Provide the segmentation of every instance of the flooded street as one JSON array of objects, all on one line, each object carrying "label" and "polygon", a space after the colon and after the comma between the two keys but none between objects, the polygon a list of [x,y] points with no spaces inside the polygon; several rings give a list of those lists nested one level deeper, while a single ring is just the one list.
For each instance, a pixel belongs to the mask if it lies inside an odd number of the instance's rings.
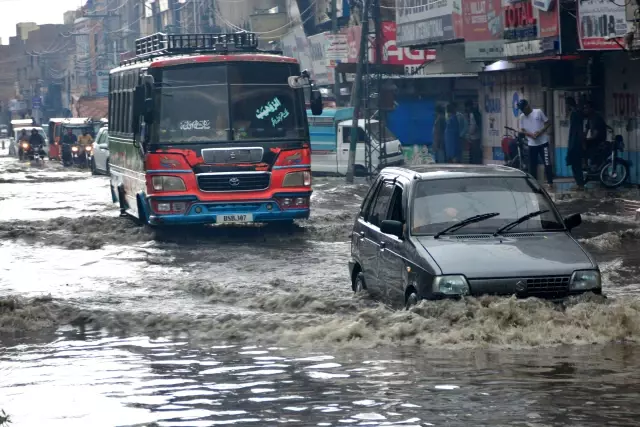
[{"label": "flooded street", "polygon": [[395,311],[367,297],[353,297],[348,277],[349,233],[368,184],[364,181],[350,187],[338,178],[315,178],[311,218],[288,230],[275,227],[198,228],[156,232],[121,217],[109,194],[108,178],[46,164],[43,169],[0,156],[0,406],[17,426],[175,426],[256,425],[335,426],[339,425],[466,426],[566,426],[637,425],[640,413],[636,398],[640,380],[640,236],[632,208],[636,190],[616,194],[556,195],[562,213],[583,212],[583,224],[574,232],[597,258],[603,273],[603,290],[608,298],[583,296],[561,307],[544,301],[489,297],[460,301],[424,302],[410,311]]}]

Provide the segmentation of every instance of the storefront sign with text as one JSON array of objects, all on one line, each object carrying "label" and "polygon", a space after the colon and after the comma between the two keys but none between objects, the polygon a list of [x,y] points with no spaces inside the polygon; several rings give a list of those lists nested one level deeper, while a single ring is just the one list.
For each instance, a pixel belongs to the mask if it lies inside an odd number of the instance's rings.
[{"label": "storefront sign with text", "polygon": [[544,53],[543,44],[542,40],[534,40],[524,41],[512,43],[505,43],[504,48],[504,55],[507,57],[514,57],[521,56],[538,55]]},{"label": "storefront sign with text", "polygon": [[537,20],[534,14],[532,5],[530,1],[526,0],[525,1],[512,4],[509,5],[504,8],[504,39],[509,40],[518,40],[536,38],[538,35],[538,25]]}]

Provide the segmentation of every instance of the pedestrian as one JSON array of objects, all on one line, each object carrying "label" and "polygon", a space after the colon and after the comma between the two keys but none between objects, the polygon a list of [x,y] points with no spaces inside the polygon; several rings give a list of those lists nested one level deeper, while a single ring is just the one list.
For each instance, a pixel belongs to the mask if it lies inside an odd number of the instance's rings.
[{"label": "pedestrian", "polygon": [[467,139],[469,143],[469,164],[482,164],[483,153],[482,152],[481,138],[482,134],[481,129],[481,116],[479,110],[474,104],[472,100],[467,100],[465,103],[465,110],[468,123]]},{"label": "pedestrian", "polygon": [[588,160],[589,168],[590,172],[597,172],[602,161],[599,156],[602,151],[602,145],[606,142],[607,132],[607,126],[605,120],[600,114],[596,112],[591,101],[586,100],[583,109],[586,120],[586,125],[585,129],[586,135],[585,139],[586,151],[586,156]]},{"label": "pedestrian", "polygon": [[459,123],[461,154],[458,160],[461,163],[468,163],[469,157],[469,145],[467,137],[468,128],[469,124],[465,116],[462,112],[458,111],[457,104],[453,103],[453,104],[456,109],[456,115],[458,119]]},{"label": "pedestrian", "polygon": [[583,132],[584,120],[583,111],[578,106],[574,97],[566,97],[566,108],[569,114],[569,125],[568,148],[566,160],[566,165],[570,166],[576,183],[576,190],[580,191],[584,191],[584,182],[583,165],[584,151],[583,147],[584,139],[584,130]]},{"label": "pedestrian", "polygon": [[436,163],[445,163],[445,157],[444,150],[446,125],[445,108],[441,105],[437,105],[435,108],[435,119],[432,132],[433,143],[432,148],[435,157]]},{"label": "pedestrian", "polygon": [[547,182],[550,190],[553,186],[553,175],[550,152],[548,130],[551,126],[551,122],[541,109],[533,109],[525,98],[518,102],[518,108],[521,112],[519,119],[519,125],[521,130],[527,137],[529,152],[529,172],[533,177],[537,179],[537,168],[539,160],[542,159],[544,165]]},{"label": "pedestrian", "polygon": [[456,111],[456,106],[452,103],[448,104],[446,109],[448,117],[447,119],[445,133],[445,163],[457,163],[461,160],[462,152],[460,129],[460,121]]}]

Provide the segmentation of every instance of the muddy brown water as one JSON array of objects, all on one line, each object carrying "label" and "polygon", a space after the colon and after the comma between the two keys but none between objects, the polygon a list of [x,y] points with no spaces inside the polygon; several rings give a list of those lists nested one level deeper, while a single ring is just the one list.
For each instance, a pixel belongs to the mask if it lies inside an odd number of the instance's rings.
[{"label": "muddy brown water", "polygon": [[119,217],[110,201],[107,179],[48,165],[41,169],[0,157],[0,406],[18,426],[110,426],[319,425],[566,426],[636,425],[640,415],[636,394],[640,383],[640,299],[638,295],[638,231],[624,199],[637,198],[633,192],[558,196],[562,212],[584,212],[584,224],[575,232],[600,261],[607,298],[582,297],[561,307],[540,301],[490,297],[456,302],[425,302],[411,311],[394,311],[368,297],[353,297],[347,278],[348,239],[352,218],[367,188],[365,181],[347,187],[341,179],[315,179],[312,218],[287,231],[276,228],[193,229],[157,234]]}]

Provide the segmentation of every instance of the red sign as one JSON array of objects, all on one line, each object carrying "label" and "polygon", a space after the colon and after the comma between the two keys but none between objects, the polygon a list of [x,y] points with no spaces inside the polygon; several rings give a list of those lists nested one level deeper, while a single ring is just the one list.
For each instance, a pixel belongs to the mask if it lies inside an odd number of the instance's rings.
[{"label": "red sign", "polygon": [[[382,53],[382,64],[399,65],[421,65],[426,61],[435,60],[435,50],[414,50],[407,48],[399,48],[396,44],[396,22],[388,21],[382,23],[382,34],[383,38]],[[359,50],[361,31],[361,26],[349,27],[347,30],[347,40],[349,48],[348,62],[352,63],[357,62],[357,58]],[[370,36],[369,51],[369,60],[371,63],[375,62],[375,38]]]},{"label": "red sign", "polygon": [[463,0],[462,5],[463,28],[462,32],[465,42],[498,40],[502,39],[503,33],[503,28],[501,20],[502,10],[502,0]]},{"label": "red sign", "polygon": [[532,4],[528,1],[507,5],[504,10],[505,22],[505,28],[515,28],[533,26],[537,24],[536,18],[534,17]]}]

